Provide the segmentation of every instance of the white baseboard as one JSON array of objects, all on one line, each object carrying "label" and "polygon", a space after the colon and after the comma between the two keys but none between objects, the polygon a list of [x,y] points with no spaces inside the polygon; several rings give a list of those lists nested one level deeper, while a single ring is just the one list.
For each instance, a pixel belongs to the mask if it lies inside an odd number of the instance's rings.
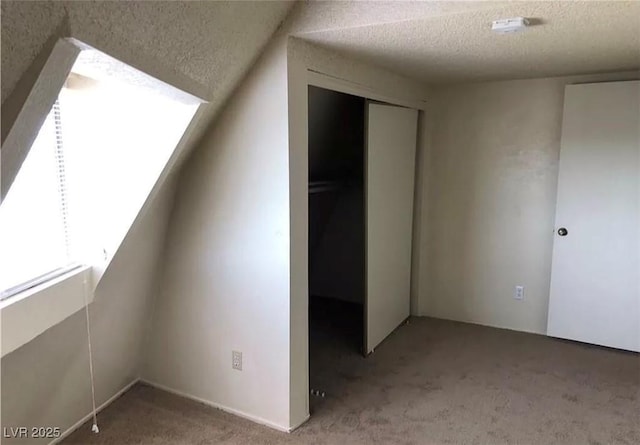
[{"label": "white baseboard", "polygon": [[301,422],[294,426],[290,428],[289,428],[288,432],[293,432],[307,422],[310,418],[310,414],[307,414],[307,415]]},{"label": "white baseboard", "polygon": [[[49,443],[49,445],[54,445],[59,443],[85,423],[87,421],[93,417],[93,412],[90,412],[85,416],[69,428],[63,432],[60,436]],[[139,378],[136,378],[99,406],[96,409],[97,413],[101,411],[121,396],[126,392],[140,380]]]},{"label": "white baseboard", "polygon": [[541,331],[495,324],[490,323],[483,321],[468,319],[452,317],[453,316],[426,313],[419,315],[412,315],[413,317],[420,318],[431,318],[441,320],[450,321],[481,326],[499,329],[525,333],[537,335],[547,336],[546,331]]},{"label": "white baseboard", "polygon": [[199,402],[212,407],[246,419],[282,432],[289,433],[299,426],[291,427],[286,427],[282,426],[263,418],[232,408],[204,399],[186,393],[160,384],[143,379],[140,379],[140,383],[145,384],[164,391],[189,399]]}]

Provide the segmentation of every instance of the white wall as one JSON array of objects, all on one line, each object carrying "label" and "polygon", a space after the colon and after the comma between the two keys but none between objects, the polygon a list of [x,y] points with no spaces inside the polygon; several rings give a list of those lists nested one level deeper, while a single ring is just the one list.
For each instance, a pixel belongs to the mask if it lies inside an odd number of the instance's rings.
[{"label": "white wall", "polygon": [[[423,185],[426,215],[421,224],[419,314],[537,333],[546,333],[546,327],[564,87],[567,83],[635,77],[638,73],[623,73],[616,75],[570,77],[482,83],[450,86],[434,90],[433,117],[427,174]],[[513,299],[514,285],[525,285],[525,297],[523,301]]]},{"label": "white wall", "polygon": [[[147,361],[143,376],[146,380],[209,402],[281,429],[289,428],[289,223],[287,91],[286,76],[286,36],[279,36],[268,48],[182,171],[168,237],[162,285],[155,307]],[[243,352],[243,371],[232,370],[231,361],[232,350]]]}]

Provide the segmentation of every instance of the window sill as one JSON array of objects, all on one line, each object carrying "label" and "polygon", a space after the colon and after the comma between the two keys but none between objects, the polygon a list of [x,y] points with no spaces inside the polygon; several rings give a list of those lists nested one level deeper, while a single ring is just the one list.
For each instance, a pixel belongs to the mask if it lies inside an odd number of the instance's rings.
[{"label": "window sill", "polygon": [[89,285],[91,278],[91,266],[82,266],[58,277],[8,298],[0,303],[0,317],[1,349],[2,357],[18,348],[57,324],[84,307],[93,301],[93,287]]}]

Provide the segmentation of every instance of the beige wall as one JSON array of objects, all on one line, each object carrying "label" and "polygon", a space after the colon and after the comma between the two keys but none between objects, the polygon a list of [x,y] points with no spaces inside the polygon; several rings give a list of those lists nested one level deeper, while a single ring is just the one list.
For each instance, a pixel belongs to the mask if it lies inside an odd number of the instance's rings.
[{"label": "beige wall", "polygon": [[[419,303],[419,314],[537,333],[545,333],[547,315],[564,85],[571,82],[633,78],[637,73],[613,75],[525,80],[458,85],[436,89],[432,106],[433,125],[427,163],[429,167],[424,181],[426,217],[421,224]],[[524,301],[514,300],[513,295],[515,285],[525,285]]]}]

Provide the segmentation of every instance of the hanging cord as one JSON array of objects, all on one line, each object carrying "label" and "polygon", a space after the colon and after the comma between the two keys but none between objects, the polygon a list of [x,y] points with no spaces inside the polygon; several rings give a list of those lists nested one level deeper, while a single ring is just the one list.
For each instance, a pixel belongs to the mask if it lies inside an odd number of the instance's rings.
[{"label": "hanging cord", "polygon": [[[67,196],[66,183],[66,173],[63,140],[62,122],[59,99],[56,99],[53,106],[56,141],[55,153],[56,169],[58,180],[58,188],[60,199],[60,207],[64,231],[65,245],[67,259],[70,259],[70,245]],[[97,423],[97,415],[95,397],[95,389],[92,352],[89,306],[87,296],[88,286],[86,274],[83,283],[83,293],[86,318],[87,334],[89,358],[89,366],[91,383],[93,423],[92,431],[98,434],[99,430]]]},{"label": "hanging cord", "polygon": [[93,424],[91,429],[94,433],[98,433],[99,429],[97,423],[97,415],[95,398],[95,394],[94,373],[93,368],[92,349],[91,336],[90,323],[89,306],[87,298],[87,280],[86,275],[83,282],[84,292],[84,298],[86,319],[87,333],[88,344],[89,358],[89,366],[91,383]]}]

